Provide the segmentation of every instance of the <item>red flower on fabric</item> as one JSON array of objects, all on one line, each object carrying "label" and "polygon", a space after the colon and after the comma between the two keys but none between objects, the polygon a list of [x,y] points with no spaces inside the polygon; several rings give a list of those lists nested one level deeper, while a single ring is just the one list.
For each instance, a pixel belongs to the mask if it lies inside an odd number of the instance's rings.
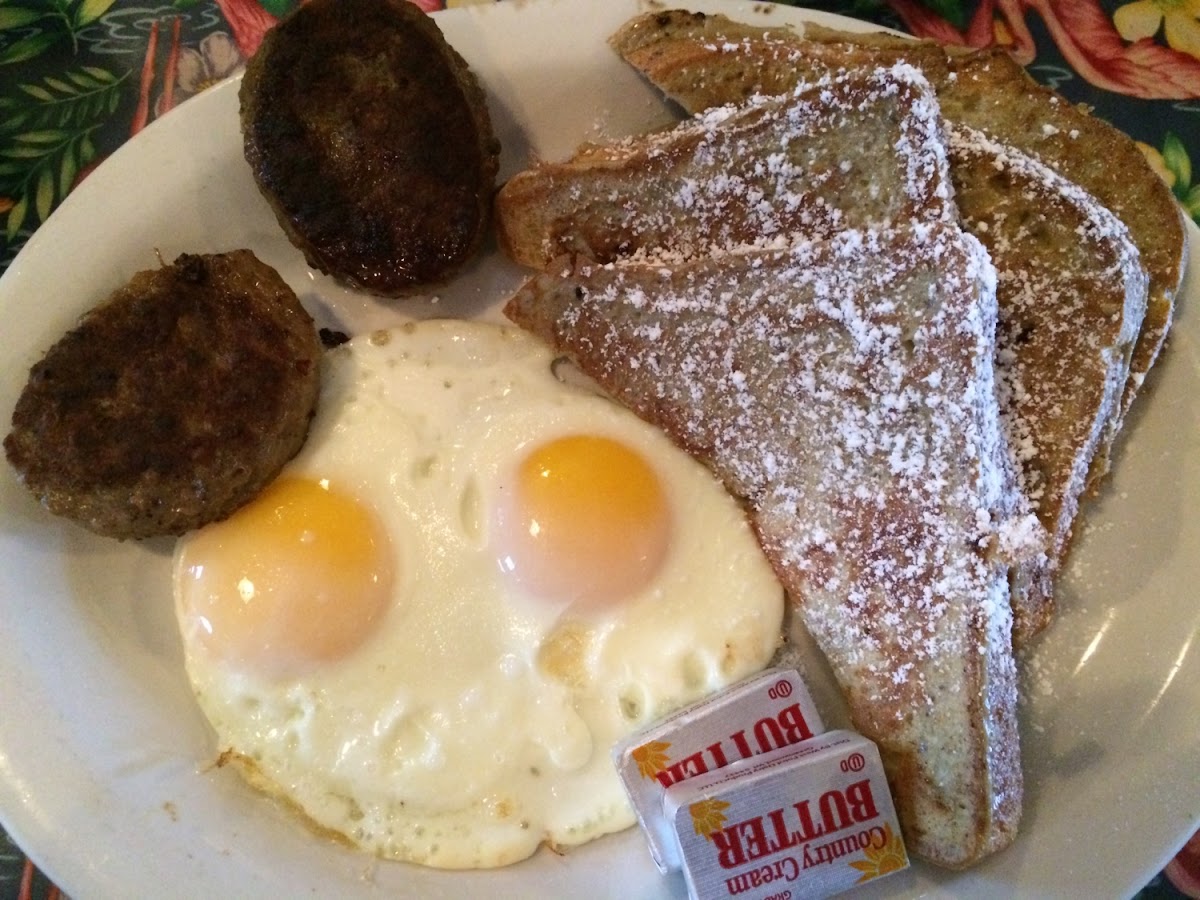
[{"label": "red flower on fabric", "polygon": [[1170,862],[1165,870],[1167,877],[1176,888],[1189,897],[1200,898],[1200,831],[1185,844],[1177,856]]},{"label": "red flower on fabric", "polygon": [[265,10],[258,0],[216,0],[217,5],[228,24],[239,49],[244,59],[249,59],[257,49],[267,31],[277,23],[278,19],[273,15]]},{"label": "red flower on fabric", "polygon": [[[1181,14],[1176,3],[1165,0],[1137,0],[1118,10],[1115,23],[1096,0],[982,0],[964,31],[958,29],[915,0],[888,0],[891,7],[914,35],[946,43],[974,47],[1003,46],[1024,66],[1034,60],[1035,44],[1024,19],[1030,11],[1040,16],[1067,63],[1087,81],[1105,90],[1148,99],[1186,99],[1200,97],[1200,59],[1187,50],[1200,50],[1200,41],[1192,41],[1196,17],[1189,10]],[[1187,49],[1157,43],[1147,23],[1163,23],[1169,42]]]}]

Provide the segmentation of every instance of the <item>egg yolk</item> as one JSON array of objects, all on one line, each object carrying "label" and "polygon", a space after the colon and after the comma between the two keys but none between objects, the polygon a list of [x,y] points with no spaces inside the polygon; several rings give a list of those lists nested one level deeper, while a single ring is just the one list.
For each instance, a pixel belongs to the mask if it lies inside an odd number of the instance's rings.
[{"label": "egg yolk", "polygon": [[182,621],[194,637],[214,655],[241,669],[274,678],[297,676],[348,655],[372,633],[390,600],[393,576],[388,536],[371,511],[352,498],[329,487],[328,482],[286,477],[267,487],[259,496],[224,521],[205,527],[185,542],[176,564],[176,581]]},{"label": "egg yolk", "polygon": [[556,439],[536,447],[518,464],[509,493],[499,504],[498,546],[501,570],[512,575],[531,593],[547,599],[605,603],[626,598],[647,586],[662,564],[671,538],[671,515],[659,477],[643,457],[616,440],[600,436],[578,435]]}]

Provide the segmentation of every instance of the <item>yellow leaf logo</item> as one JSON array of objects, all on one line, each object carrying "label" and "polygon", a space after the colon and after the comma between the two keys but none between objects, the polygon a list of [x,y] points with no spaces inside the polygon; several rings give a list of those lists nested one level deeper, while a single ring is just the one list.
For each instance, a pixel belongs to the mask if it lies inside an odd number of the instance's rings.
[{"label": "yellow leaf logo", "polygon": [[706,799],[690,805],[689,810],[692,817],[695,833],[711,841],[712,835],[722,829],[726,820],[724,812],[730,806],[729,802],[716,799]]},{"label": "yellow leaf logo", "polygon": [[633,750],[631,756],[636,763],[641,777],[648,779],[655,779],[658,773],[666,769],[670,762],[666,752],[671,746],[669,742],[653,741]]},{"label": "yellow leaf logo", "polygon": [[893,833],[888,823],[883,826],[883,839],[880,846],[875,846],[874,841],[864,849],[865,859],[852,861],[848,864],[863,873],[855,883],[861,883],[904,868],[908,862],[904,845],[900,835]]}]

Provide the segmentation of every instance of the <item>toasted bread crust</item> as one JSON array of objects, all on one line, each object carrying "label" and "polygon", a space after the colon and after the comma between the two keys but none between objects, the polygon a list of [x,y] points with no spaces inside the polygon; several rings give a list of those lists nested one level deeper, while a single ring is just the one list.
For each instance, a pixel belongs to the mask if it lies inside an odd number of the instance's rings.
[{"label": "toasted bread crust", "polygon": [[964,226],[986,246],[998,272],[999,319],[997,367],[1002,423],[1020,465],[1021,485],[1051,539],[1044,563],[1017,570],[1022,582],[1014,592],[1015,644],[1025,643],[1050,621],[1053,608],[1053,582],[1067,553],[1078,508],[1095,455],[1120,422],[1122,392],[1128,379],[1132,351],[1146,311],[1148,278],[1124,224],[1090,195],[1033,158],[963,125],[948,128],[951,170]]},{"label": "toasted bread crust", "polygon": [[[949,166],[937,112],[924,79],[909,70],[825,80],[781,101],[758,101],[667,133],[584,151],[566,165],[540,165],[514,180],[518,188],[498,202],[502,234],[515,221],[532,265],[544,266],[565,250],[583,259],[621,262],[560,284],[550,277],[533,282],[508,306],[508,315],[561,348],[620,399],[715,469],[728,488],[747,502],[764,549],[834,667],[858,727],[880,744],[911,850],[946,866],[965,866],[1011,841],[1021,812],[1019,744],[1010,712],[1015,698],[1005,560],[993,559],[966,602],[986,605],[976,620],[963,610],[956,625],[924,621],[917,596],[927,585],[924,572],[891,582],[860,588],[870,611],[851,616],[837,606],[859,575],[839,565],[927,552],[916,547],[883,549],[893,535],[955,551],[926,528],[931,516],[916,512],[911,493],[872,506],[834,499],[827,510],[813,511],[828,495],[796,475],[833,457],[836,471],[847,457],[825,422],[797,421],[796,407],[839,421],[838,389],[843,370],[818,383],[791,354],[799,331],[820,340],[825,365],[854,370],[858,358],[818,322],[779,308],[799,294],[782,272],[853,306],[897,302],[900,319],[944,302],[924,265],[953,279],[977,263],[982,281],[992,271],[980,246],[954,229]],[[978,303],[995,314],[991,283],[962,291],[939,316],[966,315],[961,341],[978,326],[988,347],[977,357],[948,341],[923,362],[940,359],[955,380],[972,371],[987,435],[982,465],[991,481],[990,521],[1005,522],[1023,508],[996,421],[991,370],[992,325],[980,324]],[[769,236],[793,247],[793,256],[745,252],[752,239],[707,228],[708,223],[735,221],[760,198],[794,216]],[[988,651],[918,648],[907,642],[924,627],[987,636]],[[876,177],[873,191],[826,190],[808,172],[838,167],[849,155],[848,169],[869,168]],[[887,442],[876,382],[860,393],[863,456]],[[791,104],[820,106],[831,101],[837,122],[827,133],[787,121]],[[793,540],[814,522],[828,529],[837,552],[795,552]],[[741,189],[742,179],[773,157],[804,160],[795,168],[776,167],[780,182]],[[769,140],[740,128],[744,109],[775,116]],[[881,479],[858,471],[839,480],[846,490],[871,491]],[[844,102],[845,90],[870,81],[875,103]],[[557,215],[571,234],[570,245],[543,240]],[[723,319],[693,298],[700,289],[721,297]],[[843,230],[873,226],[903,229],[907,239],[881,239],[878,233]],[[741,377],[752,397],[730,397],[716,387]],[[902,289],[885,275],[892,259],[900,261]],[[883,325],[873,318],[860,324],[864,337]],[[877,131],[878,142],[857,142],[858,131]],[[757,403],[771,412],[757,421],[747,414]],[[812,587],[814,572],[837,586]],[[818,249],[823,237],[842,252]],[[721,320],[700,335],[687,330]],[[920,330],[907,318],[901,332]],[[685,203],[673,192],[687,184]],[[888,360],[898,371],[911,361]],[[777,489],[794,493],[781,502]]]},{"label": "toasted bread crust", "polygon": [[35,364],[13,414],[12,430],[4,442],[6,455],[28,489],[52,512],[73,519],[96,533],[123,539],[175,535],[226,516],[257,493],[302,446],[317,401],[321,348],[312,320],[279,274],[245,250],[213,255],[182,255],[172,265],[140,273],[85,317]]},{"label": "toasted bread crust", "polygon": [[910,851],[948,867],[963,867],[1012,841],[1020,811],[1021,783],[1005,565],[987,553],[989,523],[1002,522],[1012,506],[1003,475],[1005,462],[991,377],[996,308],[991,266],[978,243],[947,225],[933,224],[920,235],[852,232],[778,252],[731,253],[675,265],[585,267],[570,278],[539,275],[522,287],[504,312],[566,354],[612,394],[710,466],[730,491],[745,501],[765,551],[839,678],[856,727],[880,745]]},{"label": "toasted bread crust", "polygon": [[[678,10],[665,10],[632,18],[610,37],[609,43],[615,51],[688,112],[695,113],[713,106],[739,104],[754,94],[775,95],[791,91],[800,81],[811,80],[812,71],[789,72],[791,59],[795,56],[794,43],[802,37],[790,28],[766,28],[744,24],[723,16]],[[722,65],[714,65],[714,56],[722,59]]]},{"label": "toasted bread crust", "polygon": [[802,237],[828,237],[846,228],[866,228],[896,222],[948,220],[955,218],[940,118],[931,88],[914,68],[901,66],[821,80],[786,95],[714,112],[666,132],[616,144],[587,146],[564,163],[541,162],[509,179],[496,197],[497,231],[501,246],[516,262],[542,269],[562,255],[577,255],[603,262],[632,256],[697,255],[738,246],[768,246]]},{"label": "toasted bread crust", "polygon": [[[614,47],[666,93],[693,111],[791,87],[834,71],[910,62],[930,80],[959,149],[950,159],[957,204],[967,224],[999,259],[1002,355],[1005,420],[1021,457],[1021,475],[1052,541],[1044,563],[1024,565],[1013,572],[1017,643],[1024,643],[1048,623],[1052,610],[1053,580],[1067,552],[1080,493],[1107,471],[1110,450],[1127,410],[1166,334],[1186,248],[1181,217],[1170,193],[1128,138],[1037,84],[1003,52],[949,52],[938,45],[886,34],[851,34],[809,25],[802,36],[785,29],[762,29],[715,16],[677,12],[638,16],[612,37]],[[1029,297],[1039,292],[1059,298],[1059,303],[1036,305]],[[972,152],[960,138],[967,133],[979,135]],[[1118,236],[1112,212],[1127,225]],[[1002,206],[1006,215],[1001,223],[990,212]]]},{"label": "toasted bread crust", "polygon": [[[887,65],[901,59],[919,68],[935,88],[944,116],[951,122],[968,126],[1031,155],[1093,195],[1125,223],[1149,276],[1148,309],[1134,349],[1120,408],[1123,418],[1162,348],[1170,328],[1175,299],[1182,282],[1187,255],[1187,236],[1182,213],[1168,189],[1129,137],[1035,81],[1001,49],[953,53],[932,42],[916,42],[897,35],[847,33],[807,24],[802,37],[787,29],[764,29],[733,22],[723,16],[669,11],[638,16],[612,36],[610,43],[625,59],[690,112],[741,101],[755,93],[781,93],[798,83],[870,57],[871,65]],[[1092,484],[1107,471],[1111,439],[1100,444],[1090,478]]]},{"label": "toasted bread crust", "polygon": [[[548,275],[531,280],[505,312],[548,340],[623,401],[707,463],[747,505],[765,550],[834,668],[858,728],[880,743],[911,850],[943,866],[964,867],[1011,842],[1020,813],[1019,743],[1013,718],[998,723],[996,710],[1016,701],[1011,636],[1013,609],[1026,638],[1049,619],[1052,580],[1065,554],[1089,463],[1116,433],[1134,345],[1146,306],[1147,275],[1125,225],[1086,192],[1028,154],[988,139],[949,115],[949,170],[965,225],[986,242],[999,271],[1001,353],[996,362],[1005,409],[1002,418],[993,395],[991,325],[976,326],[997,297],[934,303],[963,329],[955,336],[975,350],[942,343],[926,376],[958,398],[959,408],[930,414],[956,420],[969,445],[946,457],[975,461],[983,506],[958,496],[957,514],[930,514],[919,485],[878,500],[881,479],[852,468],[887,444],[892,407],[880,378],[864,388],[856,379],[872,369],[819,323],[797,312],[812,277],[822,283],[817,295],[848,298],[837,321],[875,341],[888,332],[855,304],[895,303],[901,318],[937,289],[852,286],[879,274],[881,254],[909,274],[925,265],[952,280],[959,274],[941,216],[879,216],[909,239],[824,228],[846,209],[801,219],[776,255],[745,250],[747,242],[712,236],[694,211],[695,183],[714,177],[721,215],[737,219],[751,194],[724,187],[772,151],[761,142],[711,143],[722,165],[697,164],[710,133],[689,142],[676,136],[639,139],[615,148],[589,148],[565,165],[532,171],[517,207],[570,199],[572,240],[524,260],[546,268],[559,252],[573,254],[578,269],[562,282]],[[761,108],[760,93],[791,95],[799,82],[826,79],[837,69],[874,70],[894,65],[891,37],[797,54],[800,37],[678,11],[641,16],[614,37],[614,46],[689,110],[731,102]],[[922,563],[944,564],[961,541],[979,554],[970,600],[947,620],[938,612],[906,619],[903,611],[932,608]],[[1043,533],[1026,519],[1006,436],[1028,442],[1024,484],[1037,494],[1050,551],[1032,564],[1026,555]],[[918,67],[938,86],[954,82],[957,60],[935,45],[917,45]],[[982,636],[986,651],[915,646],[925,628]],[[858,403],[870,424],[847,455],[829,424],[853,421],[836,406]],[[819,459],[838,474],[846,498],[806,478]],[[722,110],[678,131],[718,132],[742,113]],[[811,336],[824,341],[820,363],[796,363],[795,347]],[[946,463],[933,481],[953,493],[969,475]],[[821,197],[850,207],[841,227],[870,226],[852,199]],[[653,191],[688,182],[688,204],[664,202]],[[942,458],[937,439],[920,439],[922,466]],[[829,262],[846,242],[864,241],[836,273]],[[987,260],[979,245],[959,236],[961,257]],[[912,354],[883,364],[893,375],[921,362]],[[542,222],[521,237],[531,246],[552,229]],[[996,527],[987,537],[961,538],[986,519]],[[789,201],[786,188],[761,193],[767,205]],[[962,427],[963,396],[975,404],[971,426]],[[616,209],[593,216],[593,192]],[[578,262],[584,258],[620,261],[605,268]],[[849,135],[838,152],[852,155],[855,141]],[[794,304],[786,316],[777,313],[783,297]],[[974,525],[958,512],[981,511]]]},{"label": "toasted bread crust", "polygon": [[[944,84],[935,84],[944,115],[1032,155],[1092,195],[1126,224],[1149,278],[1147,312],[1131,357],[1131,373],[1123,392],[1120,415],[1122,420],[1164,345],[1171,326],[1175,300],[1182,283],[1187,254],[1187,235],[1181,210],[1170,191],[1129,137],[1032,79],[1012,58],[999,50],[949,56],[949,73]],[[1102,444],[1092,481],[1107,472],[1110,447]]]},{"label": "toasted bread crust", "polygon": [[246,70],[239,94],[245,155],[259,186],[291,241],[302,250],[311,265],[355,287],[388,297],[446,279],[469,259],[480,246],[487,227],[499,153],[482,90],[460,55],[448,45],[433,19],[407,0],[312,0],[268,32]]}]

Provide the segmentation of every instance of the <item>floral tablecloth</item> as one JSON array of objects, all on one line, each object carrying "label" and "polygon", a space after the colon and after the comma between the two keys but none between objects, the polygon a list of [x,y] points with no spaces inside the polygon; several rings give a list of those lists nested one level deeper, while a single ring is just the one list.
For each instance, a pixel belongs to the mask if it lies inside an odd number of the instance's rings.
[{"label": "floral tablecloth", "polygon": [[[70,191],[123,142],[207,86],[239,70],[272,25],[299,4],[297,0],[0,0],[0,273]],[[834,0],[802,5],[873,21],[920,36],[967,46],[1003,45],[1037,78],[1076,102],[1084,102],[1135,139],[1192,218],[1200,223],[1200,173],[1193,174],[1191,156],[1200,152],[1200,0]],[[0,900],[56,896],[54,885],[28,862],[19,848],[0,829]],[[1200,838],[1197,834],[1138,898],[1200,898]],[[492,0],[413,0],[426,11]],[[96,222],[96,240],[104,240],[104,222]]]}]

